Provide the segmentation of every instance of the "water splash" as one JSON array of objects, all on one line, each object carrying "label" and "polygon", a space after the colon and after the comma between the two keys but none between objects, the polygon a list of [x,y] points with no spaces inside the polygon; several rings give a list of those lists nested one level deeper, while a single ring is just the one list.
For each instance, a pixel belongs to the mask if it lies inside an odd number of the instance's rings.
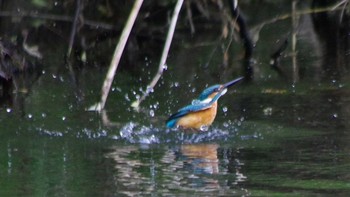
[{"label": "water splash", "polygon": [[[159,139],[157,138],[155,134],[158,130],[154,128],[151,126],[147,126],[149,127],[133,122],[129,122],[120,129],[120,139],[126,140],[130,143],[150,144],[160,143]],[[119,139],[118,137],[114,136],[114,139]]]},{"label": "water splash", "polygon": [[209,127],[207,125],[203,125],[200,127],[200,131],[204,131],[202,132],[208,131]]},{"label": "water splash", "polygon": [[222,128],[214,127],[206,127],[204,131],[183,131],[176,129],[161,128],[150,125],[148,126],[133,122],[128,122],[121,128],[118,135],[109,136],[115,140],[125,140],[129,143],[150,144],[172,144],[195,143],[199,143],[224,141],[228,141],[232,139],[237,137],[237,125],[231,124],[227,127]]},{"label": "water splash", "polygon": [[39,128],[38,129],[41,134],[47,135],[51,137],[62,137],[63,135],[63,133],[59,131],[52,131],[47,129]]},{"label": "water splash", "polygon": [[80,129],[69,127],[62,130],[53,130],[45,128],[36,127],[34,130],[39,132],[42,135],[53,137],[69,137],[95,139],[106,139],[133,144],[187,144],[200,143],[215,142],[217,143],[237,140],[257,139],[260,135],[246,136],[239,133],[242,119],[238,120],[225,122],[221,125],[207,127],[203,128],[206,131],[189,131],[178,129],[170,129],[163,126],[152,124],[147,125],[137,122],[131,121],[118,126],[109,128],[101,127],[93,129],[89,128],[80,128]]}]

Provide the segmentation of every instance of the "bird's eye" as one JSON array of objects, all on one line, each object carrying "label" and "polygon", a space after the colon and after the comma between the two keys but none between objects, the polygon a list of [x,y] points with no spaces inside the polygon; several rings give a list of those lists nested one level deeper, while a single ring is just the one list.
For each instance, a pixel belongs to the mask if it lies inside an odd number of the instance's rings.
[{"label": "bird's eye", "polygon": [[222,90],[222,87],[218,87],[213,90],[216,92],[218,92]]}]

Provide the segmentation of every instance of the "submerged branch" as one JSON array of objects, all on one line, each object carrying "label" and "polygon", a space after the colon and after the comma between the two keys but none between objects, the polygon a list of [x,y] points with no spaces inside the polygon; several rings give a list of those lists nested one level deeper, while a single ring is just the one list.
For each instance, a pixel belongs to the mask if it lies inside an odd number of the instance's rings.
[{"label": "submerged branch", "polygon": [[163,50],[160,62],[157,73],[156,74],[150,84],[148,85],[146,90],[144,94],[137,100],[132,103],[132,107],[136,109],[138,109],[141,102],[153,91],[155,86],[162,75],[164,70],[166,69],[166,61],[170,47],[175,29],[178,16],[184,0],[178,0],[174,10],[170,26],[167,35],[166,41]]},{"label": "submerged branch", "polygon": [[112,83],[114,78],[115,74],[117,68],[124,49],[132,28],[140,9],[143,2],[143,0],[136,0],[128,19],[126,24],[123,30],[118,43],[114,52],[113,58],[110,65],[108,72],[102,87],[101,94],[101,98],[100,102],[92,106],[87,110],[91,111],[100,111],[104,109],[105,105],[110,89]]}]

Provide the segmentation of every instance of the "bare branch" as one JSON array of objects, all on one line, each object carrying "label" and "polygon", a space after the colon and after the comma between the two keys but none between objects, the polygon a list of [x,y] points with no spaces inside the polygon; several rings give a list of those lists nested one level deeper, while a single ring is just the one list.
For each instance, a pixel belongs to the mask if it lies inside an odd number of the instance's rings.
[{"label": "bare branch", "polygon": [[166,41],[163,50],[160,62],[157,73],[156,74],[151,82],[147,87],[146,91],[145,92],[140,99],[137,100],[132,103],[132,107],[136,109],[138,109],[141,102],[152,92],[153,92],[155,86],[162,75],[164,70],[166,69],[166,61],[170,47],[175,29],[179,13],[183,3],[183,0],[178,0],[174,10],[170,26],[167,35]]},{"label": "bare branch", "polygon": [[75,36],[77,32],[77,28],[79,20],[79,16],[80,16],[82,12],[83,6],[81,2],[81,0],[77,0],[76,10],[72,26],[71,31],[69,42],[69,44],[67,54],[67,58],[69,57],[73,48]]},{"label": "bare branch", "polygon": [[143,2],[143,0],[136,0],[122,33],[119,41],[114,52],[113,58],[110,65],[108,72],[102,87],[101,94],[101,98],[100,102],[92,106],[87,110],[92,111],[100,111],[104,109],[105,105],[110,89],[112,83],[114,78],[115,74],[117,68],[122,54],[129,36],[132,28],[140,9]]}]

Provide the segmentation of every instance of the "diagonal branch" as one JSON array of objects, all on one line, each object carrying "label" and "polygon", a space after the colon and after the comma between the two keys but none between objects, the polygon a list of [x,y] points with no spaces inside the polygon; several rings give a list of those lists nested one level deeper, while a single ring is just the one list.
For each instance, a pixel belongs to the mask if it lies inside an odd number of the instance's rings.
[{"label": "diagonal branch", "polygon": [[135,108],[136,109],[138,109],[141,102],[152,92],[153,92],[155,86],[159,80],[163,73],[163,72],[166,68],[166,61],[170,47],[175,29],[178,16],[184,0],[178,0],[176,6],[175,6],[171,22],[167,35],[166,41],[163,50],[160,62],[157,73],[156,74],[150,84],[148,85],[146,90],[144,94],[137,100],[133,102],[131,106]]},{"label": "diagonal branch", "polygon": [[70,36],[68,50],[66,55],[68,59],[68,57],[70,57],[72,49],[73,49],[74,42],[75,36],[77,32],[77,29],[80,15],[81,15],[83,8],[82,8],[83,6],[81,0],[76,0],[76,10],[74,18],[72,25]]},{"label": "diagonal branch", "polygon": [[143,2],[143,0],[136,0],[122,33],[119,41],[114,52],[113,58],[110,65],[108,72],[102,87],[101,94],[101,98],[100,102],[92,106],[87,110],[92,111],[100,111],[104,109],[105,105],[110,89],[112,83],[115,75],[116,70],[120,61],[120,59],[124,49],[132,28],[137,16]]}]

